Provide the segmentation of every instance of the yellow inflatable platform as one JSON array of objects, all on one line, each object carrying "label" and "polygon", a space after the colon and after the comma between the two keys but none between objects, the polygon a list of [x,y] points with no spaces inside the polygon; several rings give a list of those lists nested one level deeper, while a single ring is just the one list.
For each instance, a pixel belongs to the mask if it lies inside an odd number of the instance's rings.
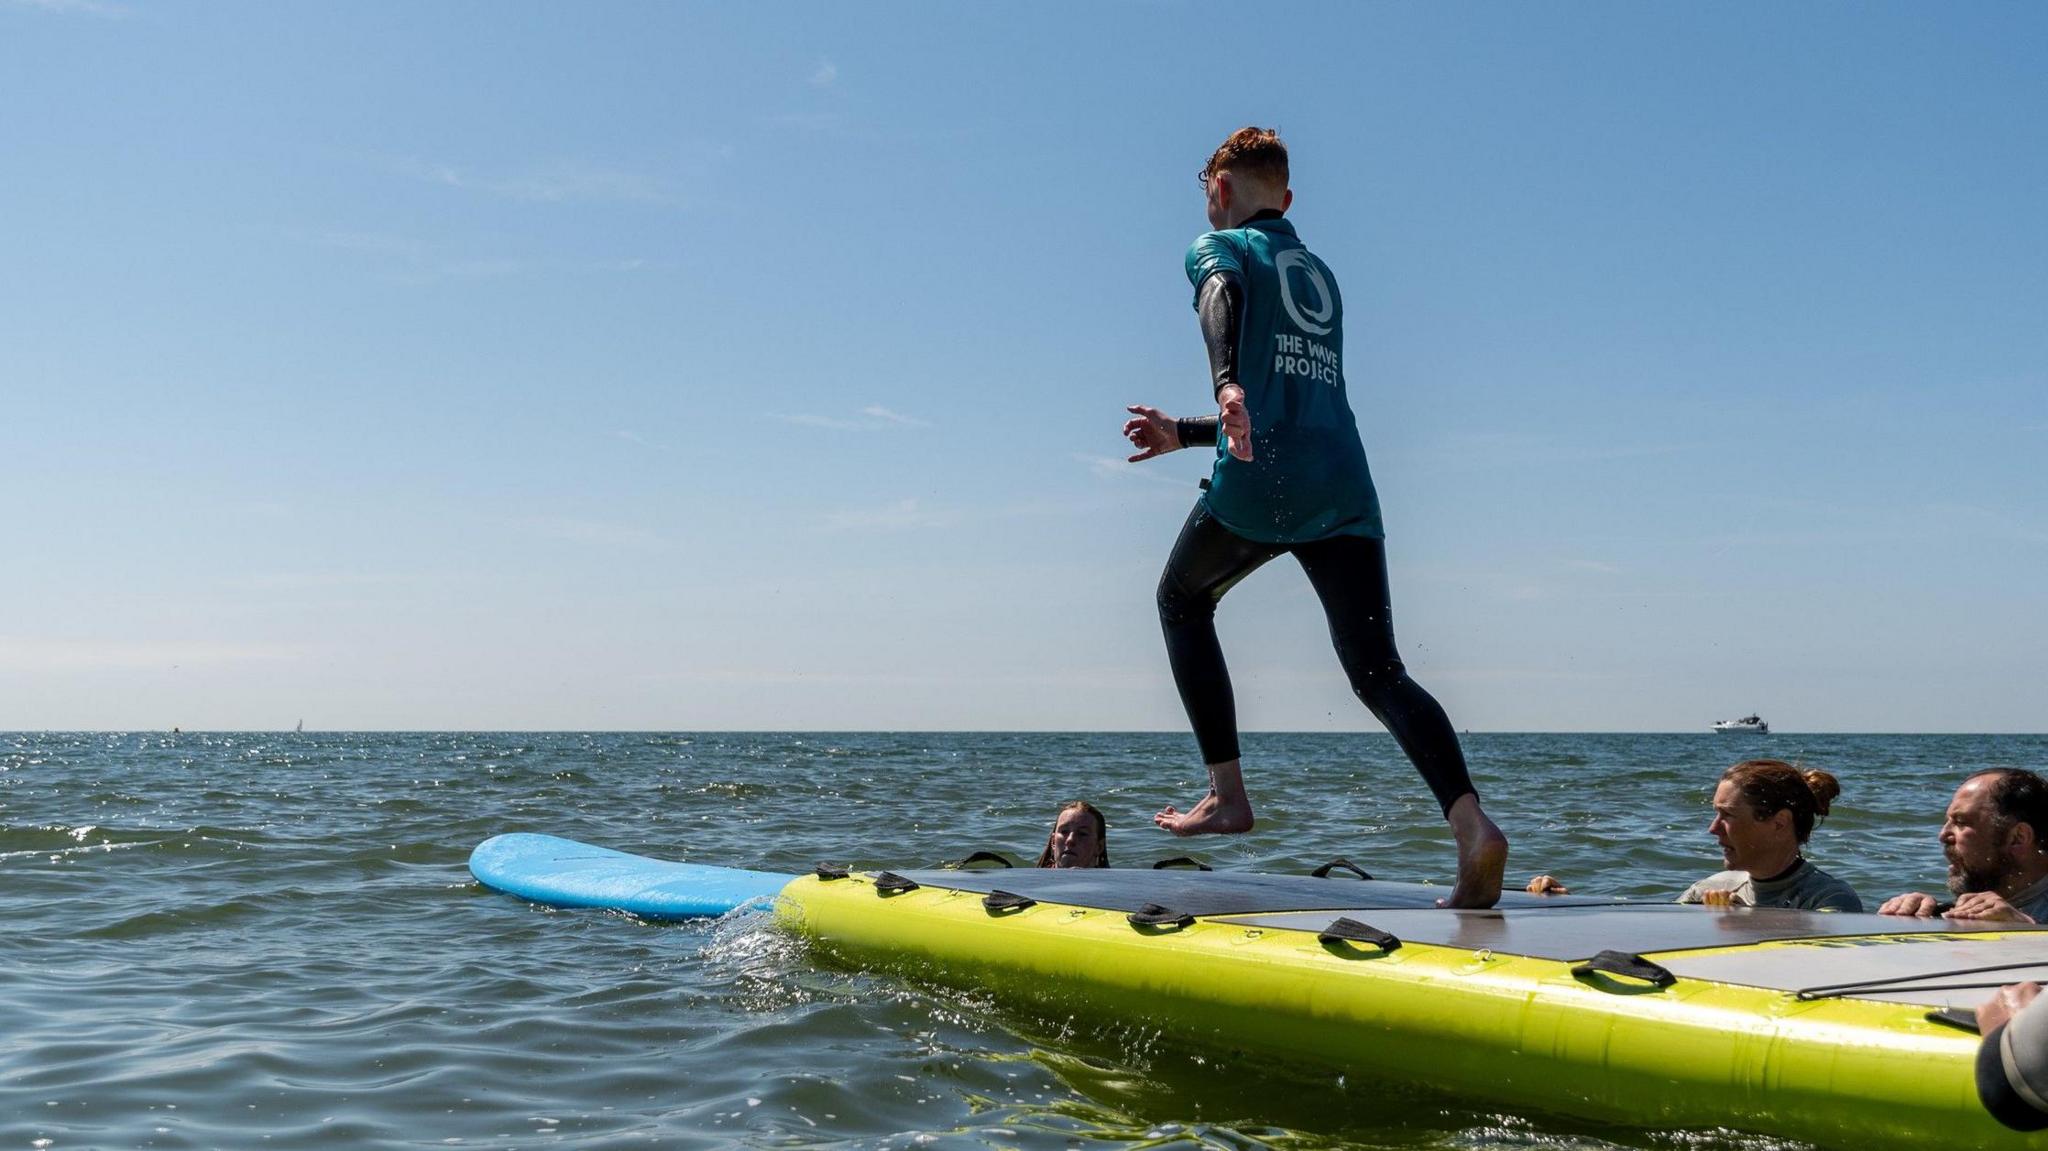
[{"label": "yellow inflatable platform", "polygon": [[1094,1011],[1141,1023],[1195,1044],[1260,1053],[1361,1078],[1414,1083],[1511,1109],[1659,1128],[1730,1128],[1845,1148],[2048,1149],[2048,1135],[2023,1135],[1996,1124],[1976,1099],[1973,1068],[1978,1036],[1967,1010],[2001,982],[2048,977],[2048,929],[1977,930],[1940,921],[1743,908],[1724,909],[1511,895],[1489,912],[1435,909],[1436,888],[1350,879],[1126,869],[1095,871],[1003,870],[849,874],[826,869],[788,884],[776,904],[782,921],[843,961],[990,993],[1059,1013]]}]

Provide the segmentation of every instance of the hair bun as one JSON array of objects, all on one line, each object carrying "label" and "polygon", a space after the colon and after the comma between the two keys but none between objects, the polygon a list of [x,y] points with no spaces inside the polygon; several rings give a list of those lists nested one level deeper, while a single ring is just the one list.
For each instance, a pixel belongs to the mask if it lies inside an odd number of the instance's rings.
[{"label": "hair bun", "polygon": [[1825,771],[1817,769],[1808,769],[1800,774],[1815,798],[1818,815],[1825,817],[1829,812],[1832,800],[1839,796],[1841,792],[1839,783],[1834,776]]}]

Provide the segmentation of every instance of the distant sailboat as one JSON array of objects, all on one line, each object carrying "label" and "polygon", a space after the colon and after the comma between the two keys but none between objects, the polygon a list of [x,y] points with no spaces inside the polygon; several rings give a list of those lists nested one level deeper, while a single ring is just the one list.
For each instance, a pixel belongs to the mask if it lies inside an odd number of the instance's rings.
[{"label": "distant sailboat", "polygon": [[296,733],[303,733],[304,727],[304,723],[303,718],[300,718],[295,726],[294,731]]}]

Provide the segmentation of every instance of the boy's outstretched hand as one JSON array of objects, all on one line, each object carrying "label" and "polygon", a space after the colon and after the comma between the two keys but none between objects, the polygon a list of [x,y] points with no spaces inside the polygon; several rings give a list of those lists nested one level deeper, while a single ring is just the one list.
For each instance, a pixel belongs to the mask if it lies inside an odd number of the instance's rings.
[{"label": "boy's outstretched hand", "polygon": [[1128,462],[1138,462],[1179,449],[1184,446],[1180,443],[1175,420],[1158,409],[1139,405],[1133,405],[1126,408],[1135,417],[1127,421],[1123,428],[1123,435],[1140,451],[1128,458]]}]

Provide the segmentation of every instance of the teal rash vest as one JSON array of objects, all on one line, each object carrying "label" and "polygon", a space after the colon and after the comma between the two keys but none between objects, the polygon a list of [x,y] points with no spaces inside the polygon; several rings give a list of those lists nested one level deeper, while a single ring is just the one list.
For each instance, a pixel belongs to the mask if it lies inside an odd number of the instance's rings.
[{"label": "teal rash vest", "polygon": [[1188,250],[1184,267],[1198,299],[1203,281],[1216,273],[1235,272],[1244,288],[1244,307],[1238,349],[1238,371],[1252,430],[1252,461],[1231,457],[1222,436],[1204,500],[1211,515],[1236,535],[1259,543],[1303,543],[1341,535],[1384,538],[1380,508],[1342,372],[1342,305],[1333,273],[1299,241],[1292,223],[1276,216],[1252,219],[1238,228],[1205,233]]}]

